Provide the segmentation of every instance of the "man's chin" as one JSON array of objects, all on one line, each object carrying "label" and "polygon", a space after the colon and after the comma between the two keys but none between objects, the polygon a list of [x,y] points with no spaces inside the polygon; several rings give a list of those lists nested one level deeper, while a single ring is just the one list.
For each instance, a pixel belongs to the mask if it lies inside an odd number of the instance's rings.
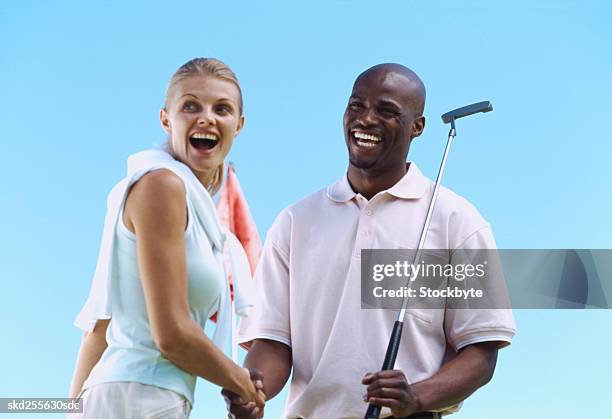
[{"label": "man's chin", "polygon": [[358,159],[351,156],[349,158],[350,165],[358,169],[363,170],[367,170],[371,169],[376,165],[376,161],[374,160],[370,160]]}]

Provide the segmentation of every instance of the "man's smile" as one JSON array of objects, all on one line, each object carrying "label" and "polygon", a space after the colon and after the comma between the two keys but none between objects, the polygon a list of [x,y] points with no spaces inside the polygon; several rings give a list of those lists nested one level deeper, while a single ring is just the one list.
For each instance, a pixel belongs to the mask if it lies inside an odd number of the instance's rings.
[{"label": "man's smile", "polygon": [[383,142],[383,138],[378,135],[373,133],[369,133],[363,130],[359,130],[355,129],[356,130],[351,130],[351,139],[354,143],[360,147],[367,148],[373,148],[379,146]]}]

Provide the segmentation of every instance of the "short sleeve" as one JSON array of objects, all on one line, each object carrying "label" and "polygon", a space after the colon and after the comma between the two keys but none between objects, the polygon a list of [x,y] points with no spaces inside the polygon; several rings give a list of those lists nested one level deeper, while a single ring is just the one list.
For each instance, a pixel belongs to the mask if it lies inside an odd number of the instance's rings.
[{"label": "short sleeve", "polygon": [[[499,341],[500,347],[509,346],[516,331],[515,323],[511,309],[488,308],[466,309],[450,309],[445,310],[444,328],[448,343],[457,351],[471,344],[490,341]],[[475,231],[463,240],[458,250],[473,249],[486,249],[495,250],[496,246],[490,226],[486,225]]]},{"label": "short sleeve", "polygon": [[268,339],[278,341],[291,347],[289,300],[289,281],[290,277],[289,264],[289,240],[283,239],[290,233],[290,220],[287,213],[281,213],[268,233],[264,246],[262,257],[257,267],[254,278],[257,298],[254,309],[249,317],[241,319],[238,332],[238,341],[243,347],[248,348],[254,339]]}]

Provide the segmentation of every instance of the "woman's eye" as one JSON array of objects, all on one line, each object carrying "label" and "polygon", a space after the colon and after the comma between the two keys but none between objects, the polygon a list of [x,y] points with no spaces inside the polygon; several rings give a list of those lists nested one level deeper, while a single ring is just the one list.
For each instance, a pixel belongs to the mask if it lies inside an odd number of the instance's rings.
[{"label": "woman's eye", "polygon": [[221,104],[216,107],[217,112],[224,114],[233,112],[231,106],[225,104]]},{"label": "woman's eye", "polygon": [[183,106],[183,110],[190,112],[191,111],[196,111],[200,108],[199,107],[195,102],[186,102]]}]

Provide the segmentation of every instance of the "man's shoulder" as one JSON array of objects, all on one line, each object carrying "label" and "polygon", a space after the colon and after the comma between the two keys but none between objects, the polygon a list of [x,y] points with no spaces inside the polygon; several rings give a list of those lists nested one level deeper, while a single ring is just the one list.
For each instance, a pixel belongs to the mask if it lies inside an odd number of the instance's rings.
[{"label": "man's shoulder", "polygon": [[327,191],[327,186],[302,198],[286,207],[280,212],[278,217],[288,217],[293,219],[296,218],[311,217],[315,214],[320,213],[318,212],[328,206],[332,201],[328,198]]},{"label": "man's shoulder", "polygon": [[439,196],[436,202],[436,210],[441,212],[450,216],[455,215],[455,216],[466,217],[477,219],[481,219],[485,223],[484,219],[475,205],[465,197],[446,187],[441,186],[439,192]]},{"label": "man's shoulder", "polygon": [[[437,198],[435,205],[434,217],[439,220],[443,219],[451,221],[462,218],[477,220],[486,223],[475,205],[463,196],[444,186],[440,185]],[[411,164],[412,173],[409,170],[408,175],[413,174],[409,179],[412,181],[412,189],[413,195],[418,196],[418,202],[421,207],[428,208],[434,190],[435,182],[423,174],[415,164]]]},{"label": "man's shoulder", "polygon": [[[431,245],[436,247],[453,249],[459,247],[470,237],[478,233],[489,234],[490,230],[490,225],[484,218],[474,204],[463,196],[444,186],[440,186],[431,221],[430,227],[442,233],[436,236],[439,242]],[[407,200],[403,202],[409,205],[417,204],[424,216],[430,203],[434,188],[434,182],[424,176],[424,180],[428,184],[424,194],[419,198],[418,202]]]},{"label": "man's shoulder", "polygon": [[300,226],[311,226],[321,219],[322,213],[329,211],[329,205],[332,201],[327,197],[326,188],[323,188],[289,205],[279,212],[272,225],[268,231],[267,238],[278,245],[287,247],[289,244],[291,234]]},{"label": "man's shoulder", "polygon": [[[447,239],[449,248],[457,248],[463,246],[468,239],[483,235],[487,237],[491,235],[491,226],[488,221],[484,218],[474,204],[464,197],[446,187],[441,187],[433,216],[443,221],[448,235]],[[480,243],[483,248],[495,247],[491,237],[491,240]]]}]

